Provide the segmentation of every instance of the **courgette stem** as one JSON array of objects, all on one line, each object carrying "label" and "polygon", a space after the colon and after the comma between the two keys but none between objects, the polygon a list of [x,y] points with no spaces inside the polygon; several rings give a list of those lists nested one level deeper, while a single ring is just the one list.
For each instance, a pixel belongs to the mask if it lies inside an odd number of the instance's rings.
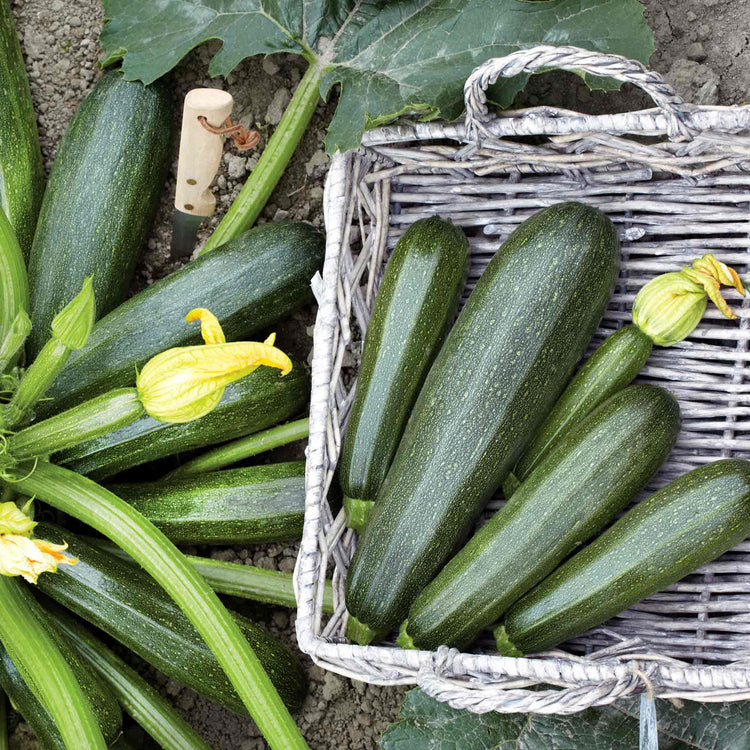
[{"label": "courgette stem", "polygon": [[346,526],[361,534],[371,515],[375,505],[374,501],[351,498],[345,495],[343,499],[343,506],[345,510],[346,518]]},{"label": "courgette stem", "polygon": [[214,471],[220,469],[256,455],[296,441],[308,437],[309,433],[309,419],[305,418],[275,427],[263,431],[231,442],[209,451],[186,463],[166,475],[165,479],[180,478],[185,476]]},{"label": "courgette stem", "polygon": [[18,491],[37,498],[91,526],[124,549],[159,583],[183,611],[214,654],[268,743],[275,750],[292,750],[308,747],[270,679],[236,623],[206,582],[163,533],[125,502],[93,481],[67,469],[45,462],[38,462],[35,467],[28,465],[19,466],[15,485]]},{"label": "courgette stem", "polygon": [[8,750],[9,746],[8,717],[6,696],[3,690],[0,687],[0,750]]},{"label": "courgette stem", "polygon": [[66,363],[73,351],[56,339],[52,337],[42,349],[34,361],[25,372],[20,381],[18,387],[11,400],[7,405],[2,416],[2,420],[7,428],[11,429],[23,421],[37,402],[42,397]]},{"label": "courgette stem", "polygon": [[[4,341],[11,329],[14,321],[20,310],[29,310],[29,288],[27,272],[22,253],[10,222],[0,206],[0,342]],[[0,172],[0,180],[3,178]]]},{"label": "courgette stem", "polygon": [[54,613],[55,621],[81,656],[103,679],[115,695],[122,708],[165,750],[209,750],[209,747],[167,701],[147,682],[79,623],[56,607]]},{"label": "courgette stem", "polygon": [[[215,560],[198,556],[185,555],[186,558],[203,577],[216,593],[244,598],[266,604],[283,606],[295,609],[296,605],[292,574],[241,564]],[[105,539],[88,537],[86,541],[93,546],[125,561],[134,562],[130,556],[118,547]],[[326,581],[323,605],[323,611],[328,614],[334,613],[332,581]]]},{"label": "courgette stem", "polygon": [[232,239],[253,225],[268,201],[298,145],[316,109],[320,96],[319,91],[323,70],[316,64],[312,64],[305,73],[293,95],[278,125],[266,146],[250,176],[232,205],[199,254],[208,252]]},{"label": "courgette stem", "polygon": [[19,579],[0,576],[0,640],[18,669],[21,675],[36,697],[44,704],[56,723],[66,747],[83,750],[96,749],[105,750],[106,744],[95,715],[72,671],[43,624],[43,611]]},{"label": "courgette stem", "polygon": [[0,374],[9,370],[11,366],[17,362],[23,350],[24,343],[31,330],[31,322],[25,310],[21,309],[11,324],[10,328],[4,339],[0,340]]},{"label": "courgette stem", "polygon": [[8,452],[18,461],[47,456],[116,430],[133,422],[145,413],[135,388],[123,388],[110,391],[54,416],[33,424],[8,438]]}]

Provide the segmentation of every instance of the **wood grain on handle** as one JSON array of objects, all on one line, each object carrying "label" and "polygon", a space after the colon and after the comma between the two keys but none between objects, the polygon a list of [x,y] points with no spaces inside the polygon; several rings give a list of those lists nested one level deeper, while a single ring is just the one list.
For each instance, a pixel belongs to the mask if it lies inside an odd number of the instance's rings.
[{"label": "wood grain on handle", "polygon": [[218,89],[200,88],[189,91],[185,98],[180,143],[175,200],[175,208],[186,213],[201,216],[211,216],[215,211],[216,199],[209,188],[218,170],[223,152],[224,136],[211,133],[204,128],[198,118],[203,115],[211,126],[221,127],[232,112],[233,99],[230,93]]}]

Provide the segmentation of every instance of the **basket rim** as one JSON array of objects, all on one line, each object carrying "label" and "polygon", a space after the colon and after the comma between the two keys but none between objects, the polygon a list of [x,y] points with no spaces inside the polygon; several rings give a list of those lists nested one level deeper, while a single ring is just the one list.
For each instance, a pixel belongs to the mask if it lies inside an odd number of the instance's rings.
[{"label": "basket rim", "polygon": [[[322,277],[316,277],[313,286],[319,306],[314,335],[309,441],[306,453],[306,506],[303,536],[294,576],[298,608],[296,626],[299,647],[319,665],[336,673],[377,684],[426,684],[431,679],[460,692],[481,688],[482,676],[528,685],[544,683],[563,687],[609,685],[609,690],[573,711],[610,702],[624,695],[642,692],[653,683],[657,695],[707,701],[750,699],[750,667],[742,663],[722,665],[694,665],[674,659],[632,655],[581,658],[559,652],[516,658],[490,654],[460,653],[461,671],[452,673],[450,665],[457,651],[443,647],[437,652],[407,650],[382,646],[360,646],[325,639],[314,634],[314,621],[319,614],[314,595],[320,560],[318,536],[322,528],[321,504],[325,470],[326,432],[334,346],[337,327],[338,266],[345,221],[343,210],[348,174],[357,160],[372,161],[376,156],[373,146],[446,138],[466,143],[468,137],[465,122],[447,123],[426,122],[382,126],[367,132],[359,149],[333,155],[324,191],[324,212],[326,228],[326,255]],[[560,133],[559,123],[567,122],[571,133],[590,134],[600,125],[603,133],[644,133],[667,136],[667,122],[661,110],[651,109],[617,115],[588,116],[549,108],[509,111],[484,125],[496,137],[512,134],[521,123],[525,135],[531,127],[535,133]],[[750,106],[702,106],[689,108],[690,124],[704,130],[736,132],[750,127]],[[638,677],[637,684],[623,692],[622,686],[633,679],[634,663],[648,673],[646,684]],[[495,681],[494,690],[505,689]]]}]

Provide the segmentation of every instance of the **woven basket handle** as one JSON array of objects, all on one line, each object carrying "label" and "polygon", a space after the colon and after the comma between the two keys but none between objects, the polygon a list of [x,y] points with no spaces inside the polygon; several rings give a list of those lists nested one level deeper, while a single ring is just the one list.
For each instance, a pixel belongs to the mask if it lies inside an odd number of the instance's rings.
[{"label": "woven basket handle", "polygon": [[501,77],[510,77],[523,73],[530,73],[547,69],[562,69],[615,79],[636,85],[648,93],[661,110],[666,119],[668,137],[672,140],[691,140],[694,134],[687,123],[689,116],[689,105],[666,84],[658,73],[648,69],[639,62],[618,55],[601,53],[572,46],[555,46],[543,45],[511,53],[504,57],[490,59],[475,69],[465,83],[464,90],[467,134],[471,140],[478,140],[483,135],[491,137],[483,125],[488,116],[486,89]]}]

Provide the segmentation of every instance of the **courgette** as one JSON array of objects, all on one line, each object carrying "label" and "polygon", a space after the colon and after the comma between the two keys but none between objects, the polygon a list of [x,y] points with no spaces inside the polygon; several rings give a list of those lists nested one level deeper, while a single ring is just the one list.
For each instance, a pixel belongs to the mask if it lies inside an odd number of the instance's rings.
[{"label": "courgette", "polygon": [[[55,575],[39,576],[39,589],[81,617],[110,635],[160,671],[211,700],[236,713],[246,714],[243,704],[215,658],[186,617],[157,583],[145,572],[91,546],[70,532],[48,524],[40,524],[36,531],[40,537],[54,541],[64,539],[69,545],[69,553],[79,559],[76,565],[61,567]],[[298,709],[306,695],[306,678],[299,661],[289,649],[253,622],[238,614],[234,617],[290,710]]]},{"label": "courgette", "polygon": [[468,242],[463,232],[449,221],[435,216],[415,222],[400,238],[388,263],[367,330],[355,397],[339,461],[339,474],[349,526],[360,531],[365,524],[373,503],[384,480],[416,397],[454,317],[465,281],[469,254]]},{"label": "courgette", "polygon": [[[613,333],[595,350],[568,385],[541,427],[536,434],[516,466],[513,473],[518,482],[523,482],[541,460],[569,430],[591,413],[597,406],[629,384],[644,366],[653,348],[653,342],[637,326],[630,324]],[[504,487],[506,498],[512,494]]]},{"label": "courgette", "polygon": [[604,622],[623,610],[680,579],[729,550],[750,534],[750,462],[738,459],[727,459],[704,465],[684,475],[638,504],[592,543],[570,559],[511,607],[506,614],[504,624],[496,629],[498,646],[503,653],[514,655],[545,650]]},{"label": "courgette", "polygon": [[[151,226],[166,177],[171,155],[172,110],[170,93],[161,83],[147,87],[140,83],[126,81],[120,71],[111,71],[100,79],[78,108],[64,135],[55,159],[44,196],[29,258],[33,326],[28,345],[30,355],[35,355],[48,338],[52,318],[80,289],[84,279],[93,275],[98,317],[105,315],[125,299],[147,234]],[[155,319],[145,323],[154,326]]]},{"label": "courgette", "polygon": [[405,618],[416,595],[431,581],[510,470],[563,389],[595,329],[613,289],[619,263],[619,245],[614,227],[603,213],[582,204],[564,202],[537,213],[514,231],[487,267],[448,336],[429,373],[415,405],[371,517],[348,572],[347,605],[350,613],[374,634],[395,627]]},{"label": "courgette", "polygon": [[177,272],[158,281],[124,303],[96,324],[86,346],[75,353],[47,393],[48,400],[40,405],[40,413],[46,416],[114,388],[134,385],[136,371],[152,357],[168,348],[201,343],[201,338],[196,326],[185,325],[184,316],[194,308],[208,308],[219,319],[228,341],[249,340],[313,299],[309,281],[322,266],[324,247],[323,235],[303,222],[284,222],[259,226],[189,263]]},{"label": "courgette", "polygon": [[184,478],[148,483],[112,485],[109,489],[132,505],[177,544],[242,544],[299,539],[302,533],[305,494],[304,461],[299,461],[218,471]]},{"label": "courgette", "polygon": [[167,424],[145,415],[128,425],[57,454],[56,462],[94,479],[106,478],[132,467],[181,452],[218,443],[258,431],[283,421],[299,413],[307,402],[309,394],[309,376],[303,363],[294,360],[292,372],[282,377],[277,369],[262,367],[242,379],[227,386],[221,401],[211,413],[195,421],[181,424]]},{"label": "courgette", "polygon": [[[52,617],[43,614],[40,607],[40,613],[44,618],[47,629],[73,671],[81,687],[93,710],[105,740],[110,744],[120,735],[122,727],[122,712],[114,695],[101,679],[85,662],[62,633]],[[52,716],[26,683],[5,649],[0,644],[0,686],[8,695],[13,704],[31,727],[44,748],[59,750],[66,750],[65,745]]]},{"label": "courgette", "polygon": [[24,62],[17,35],[10,2],[1,2],[0,7],[0,90],[2,94],[2,106],[0,110],[0,208],[9,219],[24,255],[27,259],[30,250],[44,190],[44,174],[35,116]]},{"label": "courgette", "polygon": [[675,398],[662,388],[649,385],[634,385],[613,396],[563,437],[514,494],[512,499],[489,520],[414,601],[400,643],[434,651],[439,645],[463,646],[473,641],[482,629],[496,622],[512,603],[549,574],[575,549],[607,525],[635,496],[662,464],[672,448],[680,428],[680,410]]}]

